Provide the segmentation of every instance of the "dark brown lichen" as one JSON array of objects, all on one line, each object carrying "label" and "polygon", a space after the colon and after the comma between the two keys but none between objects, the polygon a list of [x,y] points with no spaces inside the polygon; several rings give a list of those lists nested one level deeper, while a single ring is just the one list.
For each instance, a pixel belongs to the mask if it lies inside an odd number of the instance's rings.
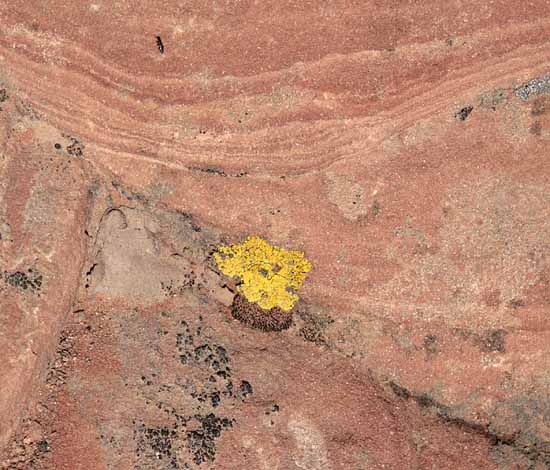
[{"label": "dark brown lichen", "polygon": [[242,294],[237,294],[234,299],[231,309],[233,317],[249,327],[268,332],[273,331],[281,331],[289,328],[292,323],[292,311],[287,312],[277,307],[275,307],[269,310],[265,310],[256,304],[249,302]]}]

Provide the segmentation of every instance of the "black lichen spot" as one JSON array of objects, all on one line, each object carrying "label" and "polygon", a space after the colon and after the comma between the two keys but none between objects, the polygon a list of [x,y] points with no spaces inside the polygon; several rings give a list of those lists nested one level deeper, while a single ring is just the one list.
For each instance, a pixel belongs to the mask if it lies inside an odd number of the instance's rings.
[{"label": "black lichen spot", "polygon": [[79,140],[73,137],[69,137],[70,141],[71,139],[71,144],[67,146],[67,153],[72,156],[77,157],[82,157],[83,155],[84,145],[79,142]]},{"label": "black lichen spot", "polygon": [[203,391],[199,392],[196,389],[193,384],[193,386],[188,387],[192,390],[189,393],[191,397],[202,403],[206,402],[207,398],[208,398],[207,393]]},{"label": "black lichen spot", "polygon": [[227,175],[224,170],[216,167],[210,166],[206,167],[189,167],[189,170],[197,172],[201,172],[210,174],[220,176],[226,177]]},{"label": "black lichen spot", "polygon": [[220,404],[221,400],[220,392],[218,391],[214,391],[216,392],[211,393],[210,397],[211,403],[213,407],[216,407]]},{"label": "black lichen spot", "polygon": [[60,150],[62,148],[61,144],[57,143],[54,144],[55,149]]},{"label": "black lichen spot", "polygon": [[207,366],[211,366],[213,356],[212,355],[212,347],[208,344],[203,344],[199,346],[194,349],[195,358],[196,362],[204,362]]},{"label": "black lichen spot", "polygon": [[4,278],[5,282],[15,288],[22,290],[27,290],[38,291],[41,289],[43,278],[41,274],[37,272],[33,272],[32,269],[29,269],[28,273],[17,271],[12,273],[4,272]]},{"label": "black lichen spot", "polygon": [[7,91],[4,89],[0,89],[0,103],[1,103],[5,102],[8,98],[9,97]]},{"label": "black lichen spot", "polygon": [[156,41],[157,47],[160,53],[163,54],[164,54],[165,48],[162,40],[160,36],[156,36]]},{"label": "black lichen spot", "polygon": [[174,441],[177,436],[176,430],[165,427],[156,427],[146,428],[142,423],[135,432],[134,430],[134,436],[137,442],[136,453],[138,457],[144,457],[156,461],[162,460],[166,462],[170,468],[175,470],[179,468],[175,451],[173,447]]},{"label": "black lichen spot", "polygon": [[300,328],[299,333],[302,338],[307,341],[320,345],[325,344],[325,341],[323,336],[323,332],[313,324],[307,324]]},{"label": "black lichen spot", "polygon": [[268,411],[265,412],[266,415],[268,415],[272,413],[278,413],[280,410],[280,408],[278,404],[273,404]]},{"label": "black lichen spot", "polygon": [[43,441],[38,442],[37,447],[38,451],[44,453],[48,452],[49,450],[49,445],[47,441],[45,440],[41,440]]},{"label": "black lichen spot", "polygon": [[244,380],[242,380],[240,386],[240,395],[243,399],[252,394],[253,392],[252,386],[248,381]]},{"label": "black lichen spot", "polygon": [[484,352],[505,352],[505,340],[506,330],[498,329],[494,330],[487,331],[485,335],[479,338],[478,342],[480,346],[480,349]]},{"label": "black lichen spot", "polygon": [[231,380],[228,380],[226,384],[225,389],[222,393],[227,398],[231,398],[233,395],[233,384]]},{"label": "black lichen spot", "polygon": [[473,106],[467,106],[463,108],[458,112],[455,115],[456,118],[464,122],[473,110]]},{"label": "black lichen spot", "polygon": [[225,172],[221,168],[217,168],[212,166],[209,166],[205,168],[199,168],[199,171],[201,171],[205,173],[210,173],[211,175],[226,176],[227,176]]},{"label": "black lichen spot", "polygon": [[515,309],[517,309],[525,306],[525,301],[522,299],[518,298],[514,298],[508,302],[508,307]]},{"label": "black lichen spot", "polygon": [[171,297],[184,295],[184,293],[195,287],[199,288],[201,284],[197,282],[197,278],[194,272],[183,272],[183,279],[177,281],[171,280],[168,282],[161,281],[161,288],[164,292],[166,296]]},{"label": "black lichen spot", "polygon": [[276,331],[281,331],[289,328],[292,323],[292,312],[287,312],[277,307],[268,310],[264,310],[256,304],[249,302],[242,294],[237,294],[234,298],[231,309],[232,316],[247,326],[267,332]]},{"label": "black lichen spot", "polygon": [[[176,388],[194,400],[192,414],[183,416],[176,411],[177,407],[165,402],[152,403],[175,420],[174,426],[175,436],[171,433],[165,440],[166,434],[155,435],[156,441],[151,442],[150,435],[143,426],[140,432],[142,436],[139,440],[138,455],[141,461],[147,462],[148,456],[144,454],[146,449],[156,450],[154,455],[159,452],[163,462],[153,468],[177,468],[168,466],[170,455],[176,455],[181,459],[181,450],[175,443],[188,447],[190,454],[190,458],[197,465],[210,464],[215,460],[216,442],[225,428],[232,427],[235,421],[232,417],[217,416],[212,412],[219,408],[226,399],[233,405],[253,393],[252,385],[246,380],[239,381],[239,385],[235,387],[231,379],[232,372],[230,354],[225,347],[212,341],[205,333],[202,323],[202,317],[198,316],[198,324],[193,325],[184,320],[179,320],[174,340],[176,351],[174,358],[184,364],[187,369],[183,377],[178,377],[174,383],[161,385],[158,390],[172,391]],[[171,452],[167,455],[162,453],[163,446]],[[178,464],[184,468],[192,468],[182,463]],[[146,381],[146,373],[142,377],[142,383]]]},{"label": "black lichen spot", "polygon": [[[212,343],[201,338],[202,331],[200,325],[197,329],[195,336],[191,334],[188,324],[184,321],[180,321],[183,328],[182,332],[176,335],[176,345],[178,352],[177,356],[182,364],[188,366],[202,369],[205,374],[203,385],[199,389],[191,382],[187,383],[184,388],[192,397],[202,403],[209,400],[213,407],[218,406],[222,400],[222,396],[226,398],[232,395],[227,393],[227,390],[217,390],[214,385],[220,378],[227,381],[227,387],[233,387],[230,380],[231,374],[230,359],[227,350],[222,346],[218,344]],[[199,338],[202,344],[196,345],[196,338]]]},{"label": "black lichen spot", "polygon": [[190,331],[190,329],[186,321],[182,320],[180,324],[182,328],[182,332],[176,335],[176,346],[178,350],[182,351],[185,347],[193,344],[193,336]]},{"label": "black lichen spot", "polygon": [[181,364],[185,365],[190,363],[192,361],[193,357],[190,352],[186,351],[179,355],[179,357]]},{"label": "black lichen spot", "polygon": [[234,420],[226,418],[220,418],[211,413],[205,416],[197,415],[194,417],[200,424],[200,428],[188,431],[186,435],[188,447],[193,455],[193,461],[199,465],[206,462],[213,462],[216,454],[215,440],[220,437],[221,433],[225,428],[232,427]]},{"label": "black lichen spot", "polygon": [[437,338],[433,335],[428,335],[424,337],[423,345],[424,343],[424,348],[428,354],[433,354],[437,353],[438,349],[437,348]]}]

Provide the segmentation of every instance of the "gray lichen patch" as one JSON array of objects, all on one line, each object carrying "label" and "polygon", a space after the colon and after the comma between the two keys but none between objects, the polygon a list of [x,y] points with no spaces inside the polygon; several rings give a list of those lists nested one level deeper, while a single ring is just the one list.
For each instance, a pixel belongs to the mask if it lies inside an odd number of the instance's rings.
[{"label": "gray lichen patch", "polygon": [[520,87],[516,88],[515,93],[519,98],[523,100],[527,100],[533,96],[550,93],[550,74],[530,80],[526,83]]},{"label": "gray lichen patch", "polygon": [[2,277],[5,283],[13,287],[21,290],[38,291],[42,288],[43,276],[39,273],[30,269],[26,272],[19,271],[11,272],[4,272]]}]

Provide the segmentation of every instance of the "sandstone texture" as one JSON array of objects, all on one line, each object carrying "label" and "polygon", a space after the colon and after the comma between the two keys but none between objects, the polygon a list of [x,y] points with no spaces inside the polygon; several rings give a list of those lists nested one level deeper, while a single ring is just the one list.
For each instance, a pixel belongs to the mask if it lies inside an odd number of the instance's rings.
[{"label": "sandstone texture", "polygon": [[[44,1],[10,0],[0,6],[0,469],[197,469],[367,470],[374,469],[548,469],[550,465],[550,14],[548,1],[302,1]],[[233,282],[220,273],[212,256],[218,246],[242,242],[247,236],[258,236],[274,245],[303,252],[312,265],[290,319],[282,327],[254,328],[257,310],[245,308]]]}]

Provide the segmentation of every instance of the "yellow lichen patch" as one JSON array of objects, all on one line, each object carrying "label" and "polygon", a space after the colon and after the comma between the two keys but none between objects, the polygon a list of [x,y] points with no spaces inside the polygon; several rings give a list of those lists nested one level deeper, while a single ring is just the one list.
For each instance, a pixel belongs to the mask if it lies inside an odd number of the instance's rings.
[{"label": "yellow lichen patch", "polygon": [[217,265],[224,274],[240,281],[238,288],[248,301],[257,303],[260,307],[267,310],[278,307],[285,311],[290,311],[298,299],[295,292],[302,284],[311,267],[310,262],[305,259],[303,252],[295,251],[290,251],[271,245],[266,241],[258,237],[249,237],[242,243],[229,246],[220,246],[214,256]]}]

